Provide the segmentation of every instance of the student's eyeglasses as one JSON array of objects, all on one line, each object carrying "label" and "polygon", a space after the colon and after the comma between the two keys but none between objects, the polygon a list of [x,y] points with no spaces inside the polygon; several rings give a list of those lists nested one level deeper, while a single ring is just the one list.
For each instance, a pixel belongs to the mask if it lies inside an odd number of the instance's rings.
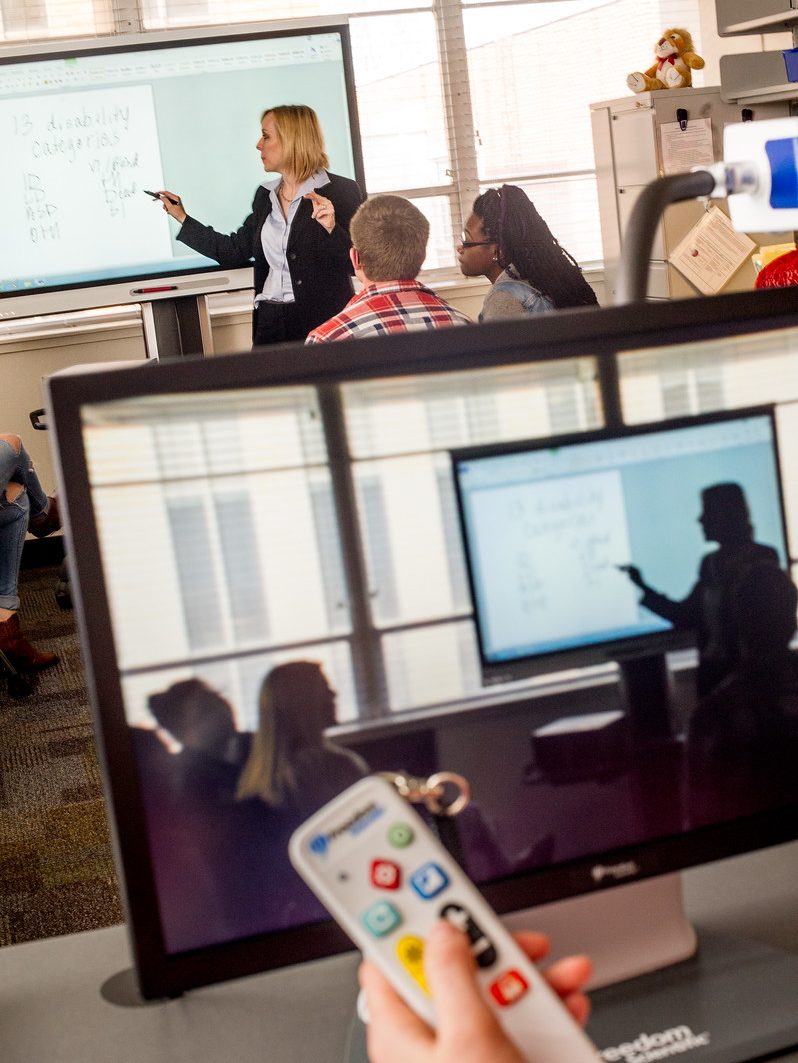
[{"label": "student's eyeglasses", "polygon": [[474,241],[467,240],[464,233],[460,236],[459,245],[464,250],[480,246],[488,246],[496,242],[492,240]]}]

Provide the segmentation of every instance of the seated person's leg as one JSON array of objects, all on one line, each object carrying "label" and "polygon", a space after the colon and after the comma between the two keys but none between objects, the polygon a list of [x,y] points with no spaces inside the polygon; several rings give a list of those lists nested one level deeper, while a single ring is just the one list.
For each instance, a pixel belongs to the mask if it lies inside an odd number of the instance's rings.
[{"label": "seated person's leg", "polygon": [[26,450],[20,436],[11,434],[0,434],[0,443],[5,442],[8,446],[0,446],[0,488],[10,480],[23,484],[29,498],[30,508],[28,531],[38,537],[44,537],[59,529],[61,525],[57,499],[53,496],[47,496],[39,480],[32,461]]},{"label": "seated person's leg", "polygon": [[19,606],[18,583],[23,547],[29,521],[30,501],[24,484],[13,478],[18,473],[20,456],[23,450],[19,436],[0,435],[0,647],[20,669],[41,669],[56,663],[58,659],[54,654],[40,652],[21,635],[17,611]]},{"label": "seated person's leg", "polygon": [[8,620],[19,607],[18,586],[18,576],[21,564],[23,546],[27,529],[29,505],[27,496],[21,484],[12,482],[5,485],[5,489],[0,498],[0,621]]},{"label": "seated person's leg", "polygon": [[19,473],[20,467],[20,456],[22,448],[22,440],[18,435],[0,433],[0,492],[4,491],[7,484],[12,480],[20,481]]}]

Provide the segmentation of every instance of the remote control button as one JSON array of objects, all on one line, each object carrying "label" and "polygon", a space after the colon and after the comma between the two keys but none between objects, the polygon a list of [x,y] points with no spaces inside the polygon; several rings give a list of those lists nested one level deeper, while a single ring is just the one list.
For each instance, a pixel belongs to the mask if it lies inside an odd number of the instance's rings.
[{"label": "remote control button", "polygon": [[495,947],[466,909],[457,904],[447,904],[442,907],[439,913],[440,917],[448,921],[457,927],[468,936],[470,942],[472,956],[479,967],[484,969],[493,965],[497,959],[497,952]]},{"label": "remote control button", "polygon": [[401,924],[402,920],[401,914],[395,906],[386,900],[380,900],[369,907],[362,915],[362,922],[369,932],[375,937],[384,937]]},{"label": "remote control button", "polygon": [[423,939],[409,935],[400,938],[396,945],[396,953],[400,962],[427,995],[431,995],[428,985],[425,978],[423,965],[424,947]]},{"label": "remote control button", "polygon": [[387,836],[389,844],[397,848],[405,848],[411,843],[414,837],[414,833],[411,827],[403,823],[395,823],[389,828]]},{"label": "remote control button", "polygon": [[514,1004],[524,996],[529,989],[529,985],[521,974],[516,969],[510,969],[502,974],[490,985],[489,990],[495,1001],[502,1007]]},{"label": "remote control button", "polygon": [[309,849],[315,856],[326,857],[329,847],[329,837],[325,834],[317,834],[311,838],[308,844]]},{"label": "remote control button", "polygon": [[441,867],[434,862],[427,862],[411,876],[411,884],[416,893],[423,899],[430,899],[438,895],[449,883],[449,879]]},{"label": "remote control button", "polygon": [[381,889],[394,890],[398,889],[401,883],[401,869],[399,865],[391,861],[382,859],[376,859],[371,862],[370,878],[371,884],[376,888]]}]

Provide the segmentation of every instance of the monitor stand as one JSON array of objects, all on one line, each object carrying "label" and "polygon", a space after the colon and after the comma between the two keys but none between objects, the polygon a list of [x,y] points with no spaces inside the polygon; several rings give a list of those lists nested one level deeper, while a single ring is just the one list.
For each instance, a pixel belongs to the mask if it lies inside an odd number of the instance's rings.
[{"label": "monitor stand", "polygon": [[622,698],[629,722],[630,734],[633,744],[638,747],[661,742],[672,738],[671,706],[672,702],[672,678],[666,655],[658,654],[618,658]]},{"label": "monitor stand", "polygon": [[[717,1063],[737,1063],[785,1050],[798,1043],[798,1010],[795,1006],[795,987],[798,983],[798,954],[732,936],[694,931],[683,910],[680,875],[670,875],[516,913],[504,919],[510,928],[539,928],[550,934],[559,955],[586,952],[593,958],[596,971],[591,990],[593,1010],[587,1031],[601,1051],[616,1050],[607,1057],[620,1063],[648,1063],[700,1053],[701,1060]],[[345,1063],[367,1063],[365,1029],[357,1017],[352,1021]]]}]

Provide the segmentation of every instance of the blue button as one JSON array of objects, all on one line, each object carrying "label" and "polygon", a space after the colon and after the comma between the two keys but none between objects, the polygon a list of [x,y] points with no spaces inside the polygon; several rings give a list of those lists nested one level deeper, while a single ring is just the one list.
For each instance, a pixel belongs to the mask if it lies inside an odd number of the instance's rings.
[{"label": "blue button", "polygon": [[776,209],[788,209],[798,207],[798,175],[795,170],[797,162],[795,138],[766,141],[765,150],[770,164],[771,180],[770,206]]},{"label": "blue button", "polygon": [[439,894],[449,883],[449,879],[441,867],[433,862],[428,862],[412,874],[410,881],[415,892],[423,899],[430,899]]},{"label": "blue button", "polygon": [[362,915],[362,922],[372,935],[376,937],[382,937],[388,934],[402,923],[402,918],[397,908],[387,900],[380,900],[368,908]]}]

